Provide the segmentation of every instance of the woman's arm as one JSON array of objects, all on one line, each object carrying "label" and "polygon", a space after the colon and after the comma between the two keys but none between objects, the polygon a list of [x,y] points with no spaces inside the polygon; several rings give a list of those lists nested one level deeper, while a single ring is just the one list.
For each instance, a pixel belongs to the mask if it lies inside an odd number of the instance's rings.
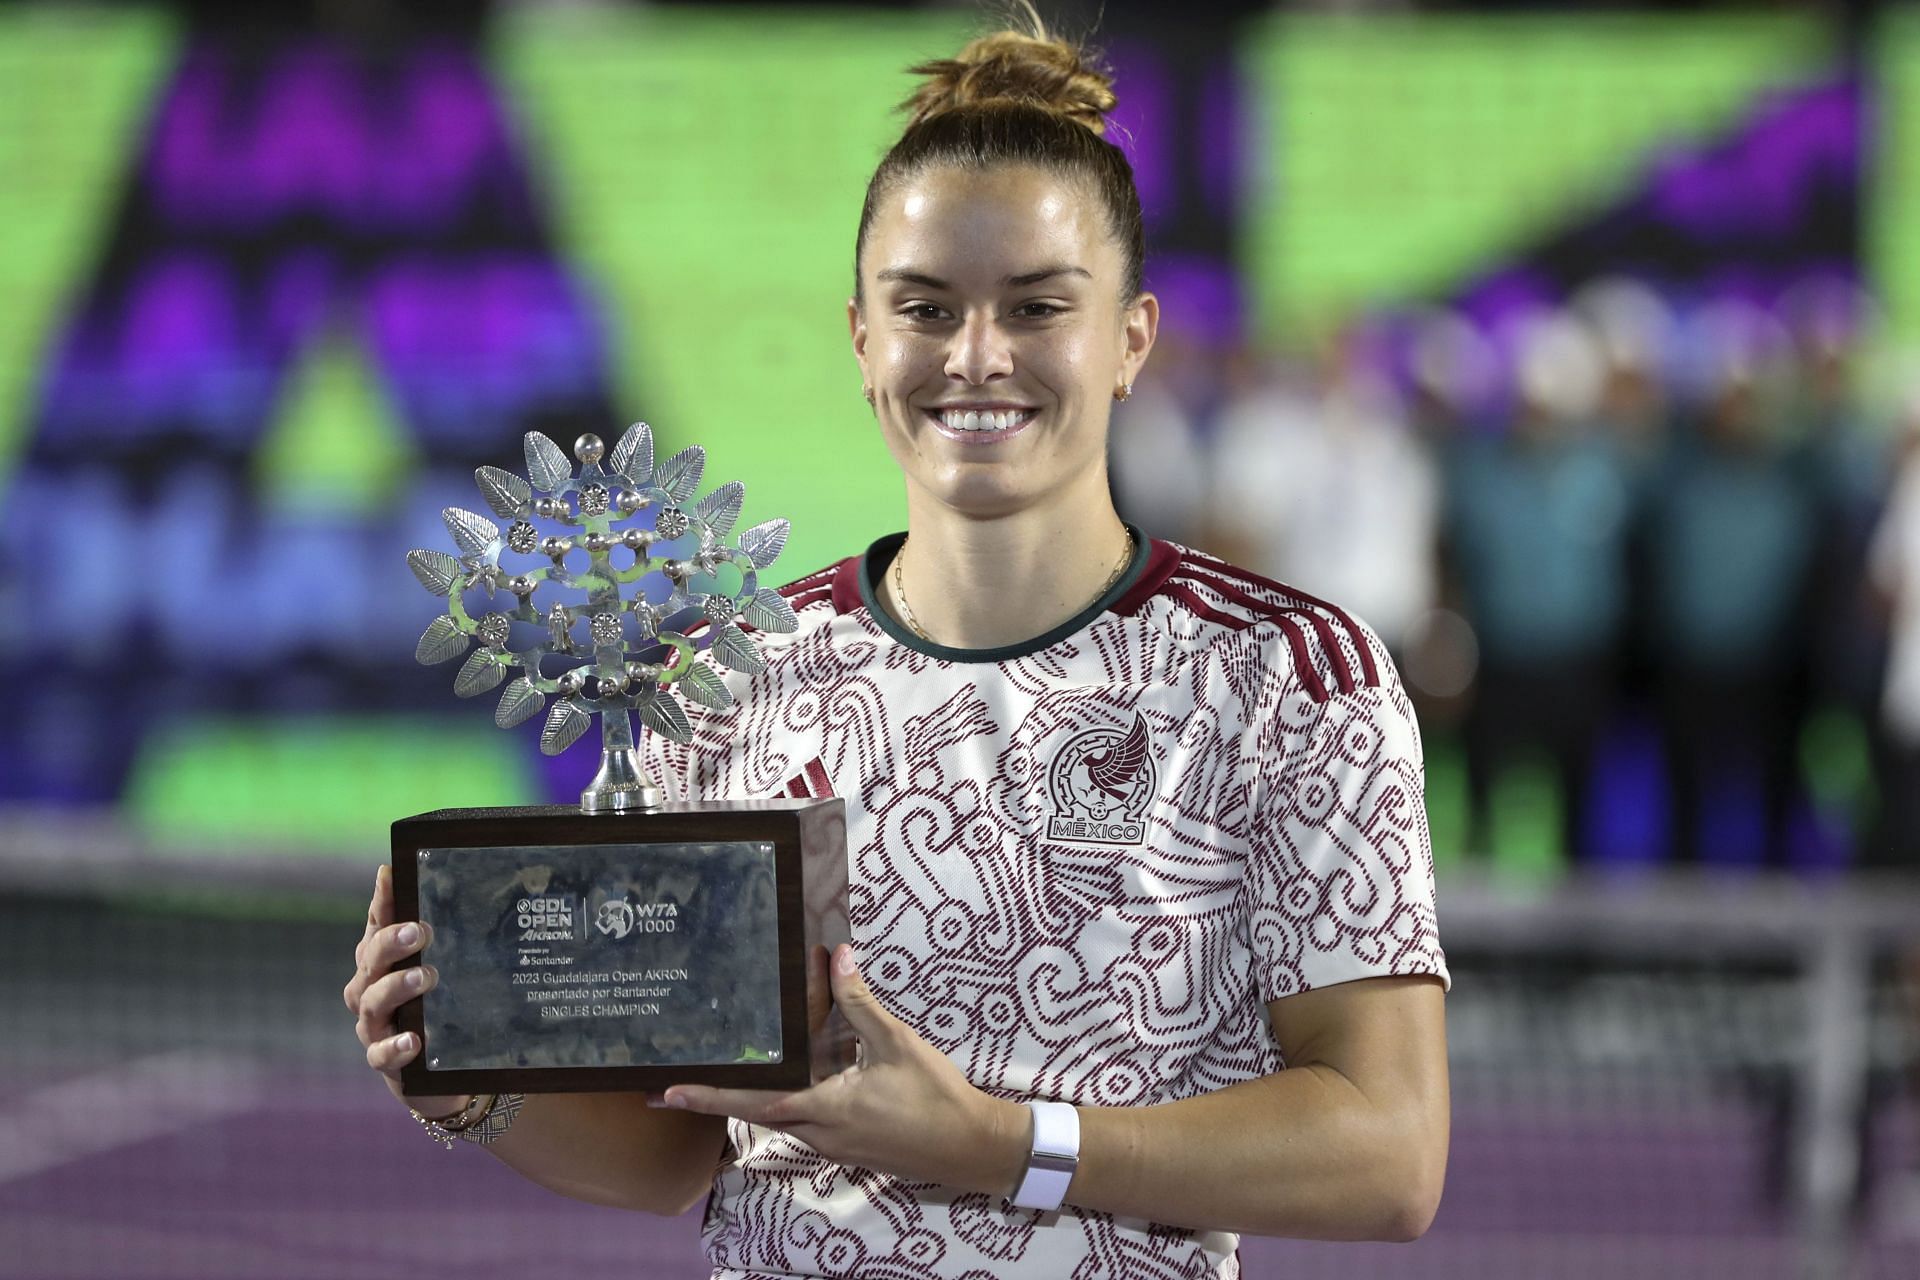
[{"label": "woman's arm", "polygon": [[[1381,977],[1348,982],[1272,1002],[1268,1009],[1288,1069],[1196,1098],[1146,1107],[1082,1108],[1080,1160],[1066,1200],[1076,1206],[1185,1227],[1325,1239],[1409,1240],[1424,1232],[1438,1206],[1447,1152],[1449,1107],[1441,982],[1431,977]],[[862,1039],[862,1064],[794,1095],[675,1085],[667,1102],[701,1113],[733,1115],[791,1133],[833,1160],[998,1196],[1010,1194],[1025,1168],[1032,1126],[1025,1107],[975,1090],[946,1057],[879,1005],[853,968],[850,949],[841,950],[833,967],[833,995]]]},{"label": "woman's arm", "polygon": [[[666,1215],[679,1215],[707,1193],[725,1146],[724,1120],[652,1108],[641,1094],[554,1094],[528,1096],[512,1128],[486,1148],[532,1181],[564,1195],[586,1201]],[[435,1117],[458,1111],[468,1097],[406,1098],[401,1089],[398,1071],[420,1051],[415,1036],[397,1032],[393,1011],[435,984],[438,975],[424,959],[432,944],[432,932],[408,921],[395,924],[390,870],[379,869],[363,938],[356,950],[356,970],[342,992],[371,1067],[380,1072],[394,1096]],[[396,971],[396,962],[422,952],[423,964]]]},{"label": "woman's arm", "polygon": [[[1424,1233],[1439,1205],[1449,1143],[1449,1098],[1441,984],[1436,977],[1399,977],[1356,980],[1275,1001],[1267,1007],[1288,1069],[1195,1098],[1142,1108],[1080,1108],[1082,1154],[1066,1199],[1081,1207],[1179,1225],[1290,1237],[1345,1240],[1411,1240]],[[1015,1168],[1025,1168],[1025,1147],[1015,1157]]]},{"label": "woman's arm", "polygon": [[669,1216],[683,1213],[708,1193],[725,1148],[725,1121],[718,1118],[649,1107],[641,1093],[528,1095],[512,1129],[485,1149],[531,1181],[573,1199]]}]

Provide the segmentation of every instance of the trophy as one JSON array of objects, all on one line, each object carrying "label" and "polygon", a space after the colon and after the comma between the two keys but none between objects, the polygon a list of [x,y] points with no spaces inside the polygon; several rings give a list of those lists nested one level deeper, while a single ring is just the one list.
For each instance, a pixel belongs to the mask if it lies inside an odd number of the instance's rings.
[{"label": "trophy", "polygon": [[810,1026],[807,981],[811,950],[848,941],[844,802],[834,798],[667,803],[640,763],[632,723],[681,744],[693,733],[680,699],[723,710],[734,698],[715,666],[752,674],[765,666],[751,633],[794,631],[798,622],[785,599],[758,579],[785,546],[789,522],[772,519],[729,538],[742,507],[743,485],[728,482],[695,501],[706,453],[694,445],[655,465],[651,428],[636,422],[609,452],[591,433],[574,442],[578,472],[557,443],[537,431],[524,436],[528,479],[489,465],[475,471],[481,494],[506,528],[475,512],[449,507],[442,516],[459,554],[417,549],[406,557],[415,577],[448,605],[422,635],[415,657],[429,665],[464,657],[453,690],[469,698],[502,686],[494,722],[509,729],[545,712],[541,750],[558,755],[600,718],[602,759],[578,806],[449,809],[399,820],[391,828],[397,918],[427,923],[438,985],[400,1008],[399,1025],[421,1036],[421,1051],[402,1071],[403,1086],[414,1094],[662,1089],[677,1082],[791,1090],[851,1063],[852,1034],[839,1014]]}]

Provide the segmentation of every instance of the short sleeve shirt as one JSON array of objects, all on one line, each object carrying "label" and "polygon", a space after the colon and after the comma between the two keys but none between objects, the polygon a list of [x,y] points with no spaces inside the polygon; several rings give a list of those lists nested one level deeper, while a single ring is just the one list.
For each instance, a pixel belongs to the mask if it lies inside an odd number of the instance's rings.
[{"label": "short sleeve shirt", "polygon": [[[696,798],[838,795],[847,803],[851,928],[867,982],[884,1005],[948,1056],[977,1088],[1010,1100],[1055,1099],[1086,1106],[1148,1105],[1196,1096],[1284,1068],[1266,1016],[1267,1001],[1372,975],[1448,974],[1437,936],[1419,737],[1407,698],[1379,639],[1344,611],[1178,545],[1137,537],[1134,559],[1104,597],[1052,633],[1006,650],[944,650],[901,628],[874,600],[874,582],[902,541],[897,536],[782,590],[800,621],[795,633],[763,636],[766,670],[728,678],[737,703],[698,716],[692,743],[649,745],[669,795]],[[735,1120],[703,1226],[716,1277],[890,1276],[932,1280],[1237,1277],[1237,1237],[1066,1207],[1052,1214],[829,1161],[793,1137]]]}]

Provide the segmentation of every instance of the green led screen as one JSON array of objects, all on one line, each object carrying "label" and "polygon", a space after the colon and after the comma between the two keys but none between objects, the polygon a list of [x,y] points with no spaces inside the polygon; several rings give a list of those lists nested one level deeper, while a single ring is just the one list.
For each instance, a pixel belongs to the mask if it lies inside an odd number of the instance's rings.
[{"label": "green led screen", "polygon": [[665,449],[696,441],[709,448],[716,478],[738,478],[747,486],[746,524],[778,514],[793,519],[794,533],[779,567],[787,578],[807,573],[905,523],[899,478],[873,427],[848,343],[844,306],[852,284],[852,243],[867,178],[903,123],[892,109],[913,87],[903,68],[950,51],[966,34],[963,16],[634,9],[584,12],[517,10],[496,32],[497,66],[525,126],[569,254],[601,296],[613,334],[615,392],[620,403],[655,426]]},{"label": "green led screen", "polygon": [[1427,297],[1563,218],[1618,194],[1658,146],[1711,136],[1768,85],[1791,82],[1820,64],[1826,45],[1817,25],[1792,16],[1540,15],[1507,17],[1283,16],[1256,25],[1246,42],[1245,68],[1254,91],[1254,177],[1246,211],[1244,264],[1260,325],[1267,334],[1322,327],[1371,305]]},{"label": "green led screen", "polygon": [[[1920,226],[1920,156],[1914,151],[1920,135],[1920,14],[1911,9],[1896,9],[1886,14],[1873,42],[1877,125],[1869,175],[1874,197],[1869,203],[1868,250],[1871,277],[1885,309],[1892,337],[1905,344],[1920,342],[1920,241],[1916,241],[1915,229]],[[1901,369],[1900,376],[1912,376],[1912,369]]]}]

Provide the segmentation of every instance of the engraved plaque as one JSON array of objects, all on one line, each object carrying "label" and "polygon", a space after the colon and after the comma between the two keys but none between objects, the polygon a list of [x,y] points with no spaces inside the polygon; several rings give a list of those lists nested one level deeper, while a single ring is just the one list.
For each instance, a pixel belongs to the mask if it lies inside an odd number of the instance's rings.
[{"label": "engraved plaque", "polygon": [[417,856],[420,918],[431,926],[439,984],[422,999],[432,1070],[514,1067],[585,1067],[776,1062],[783,1056],[780,1018],[776,876],[771,842],[422,849]]},{"label": "engraved plaque", "polygon": [[799,1088],[852,1064],[853,1038],[842,1014],[809,1007],[808,956],[849,940],[844,802],[830,798],[675,804],[609,818],[562,806],[442,810],[393,824],[396,916],[424,921],[432,930],[427,950],[403,963],[429,963],[440,973],[437,987],[399,1008],[399,1027],[422,1035],[423,1052],[401,1070],[406,1091],[421,1095],[506,1091],[659,1090],[680,1082],[754,1088]]}]

